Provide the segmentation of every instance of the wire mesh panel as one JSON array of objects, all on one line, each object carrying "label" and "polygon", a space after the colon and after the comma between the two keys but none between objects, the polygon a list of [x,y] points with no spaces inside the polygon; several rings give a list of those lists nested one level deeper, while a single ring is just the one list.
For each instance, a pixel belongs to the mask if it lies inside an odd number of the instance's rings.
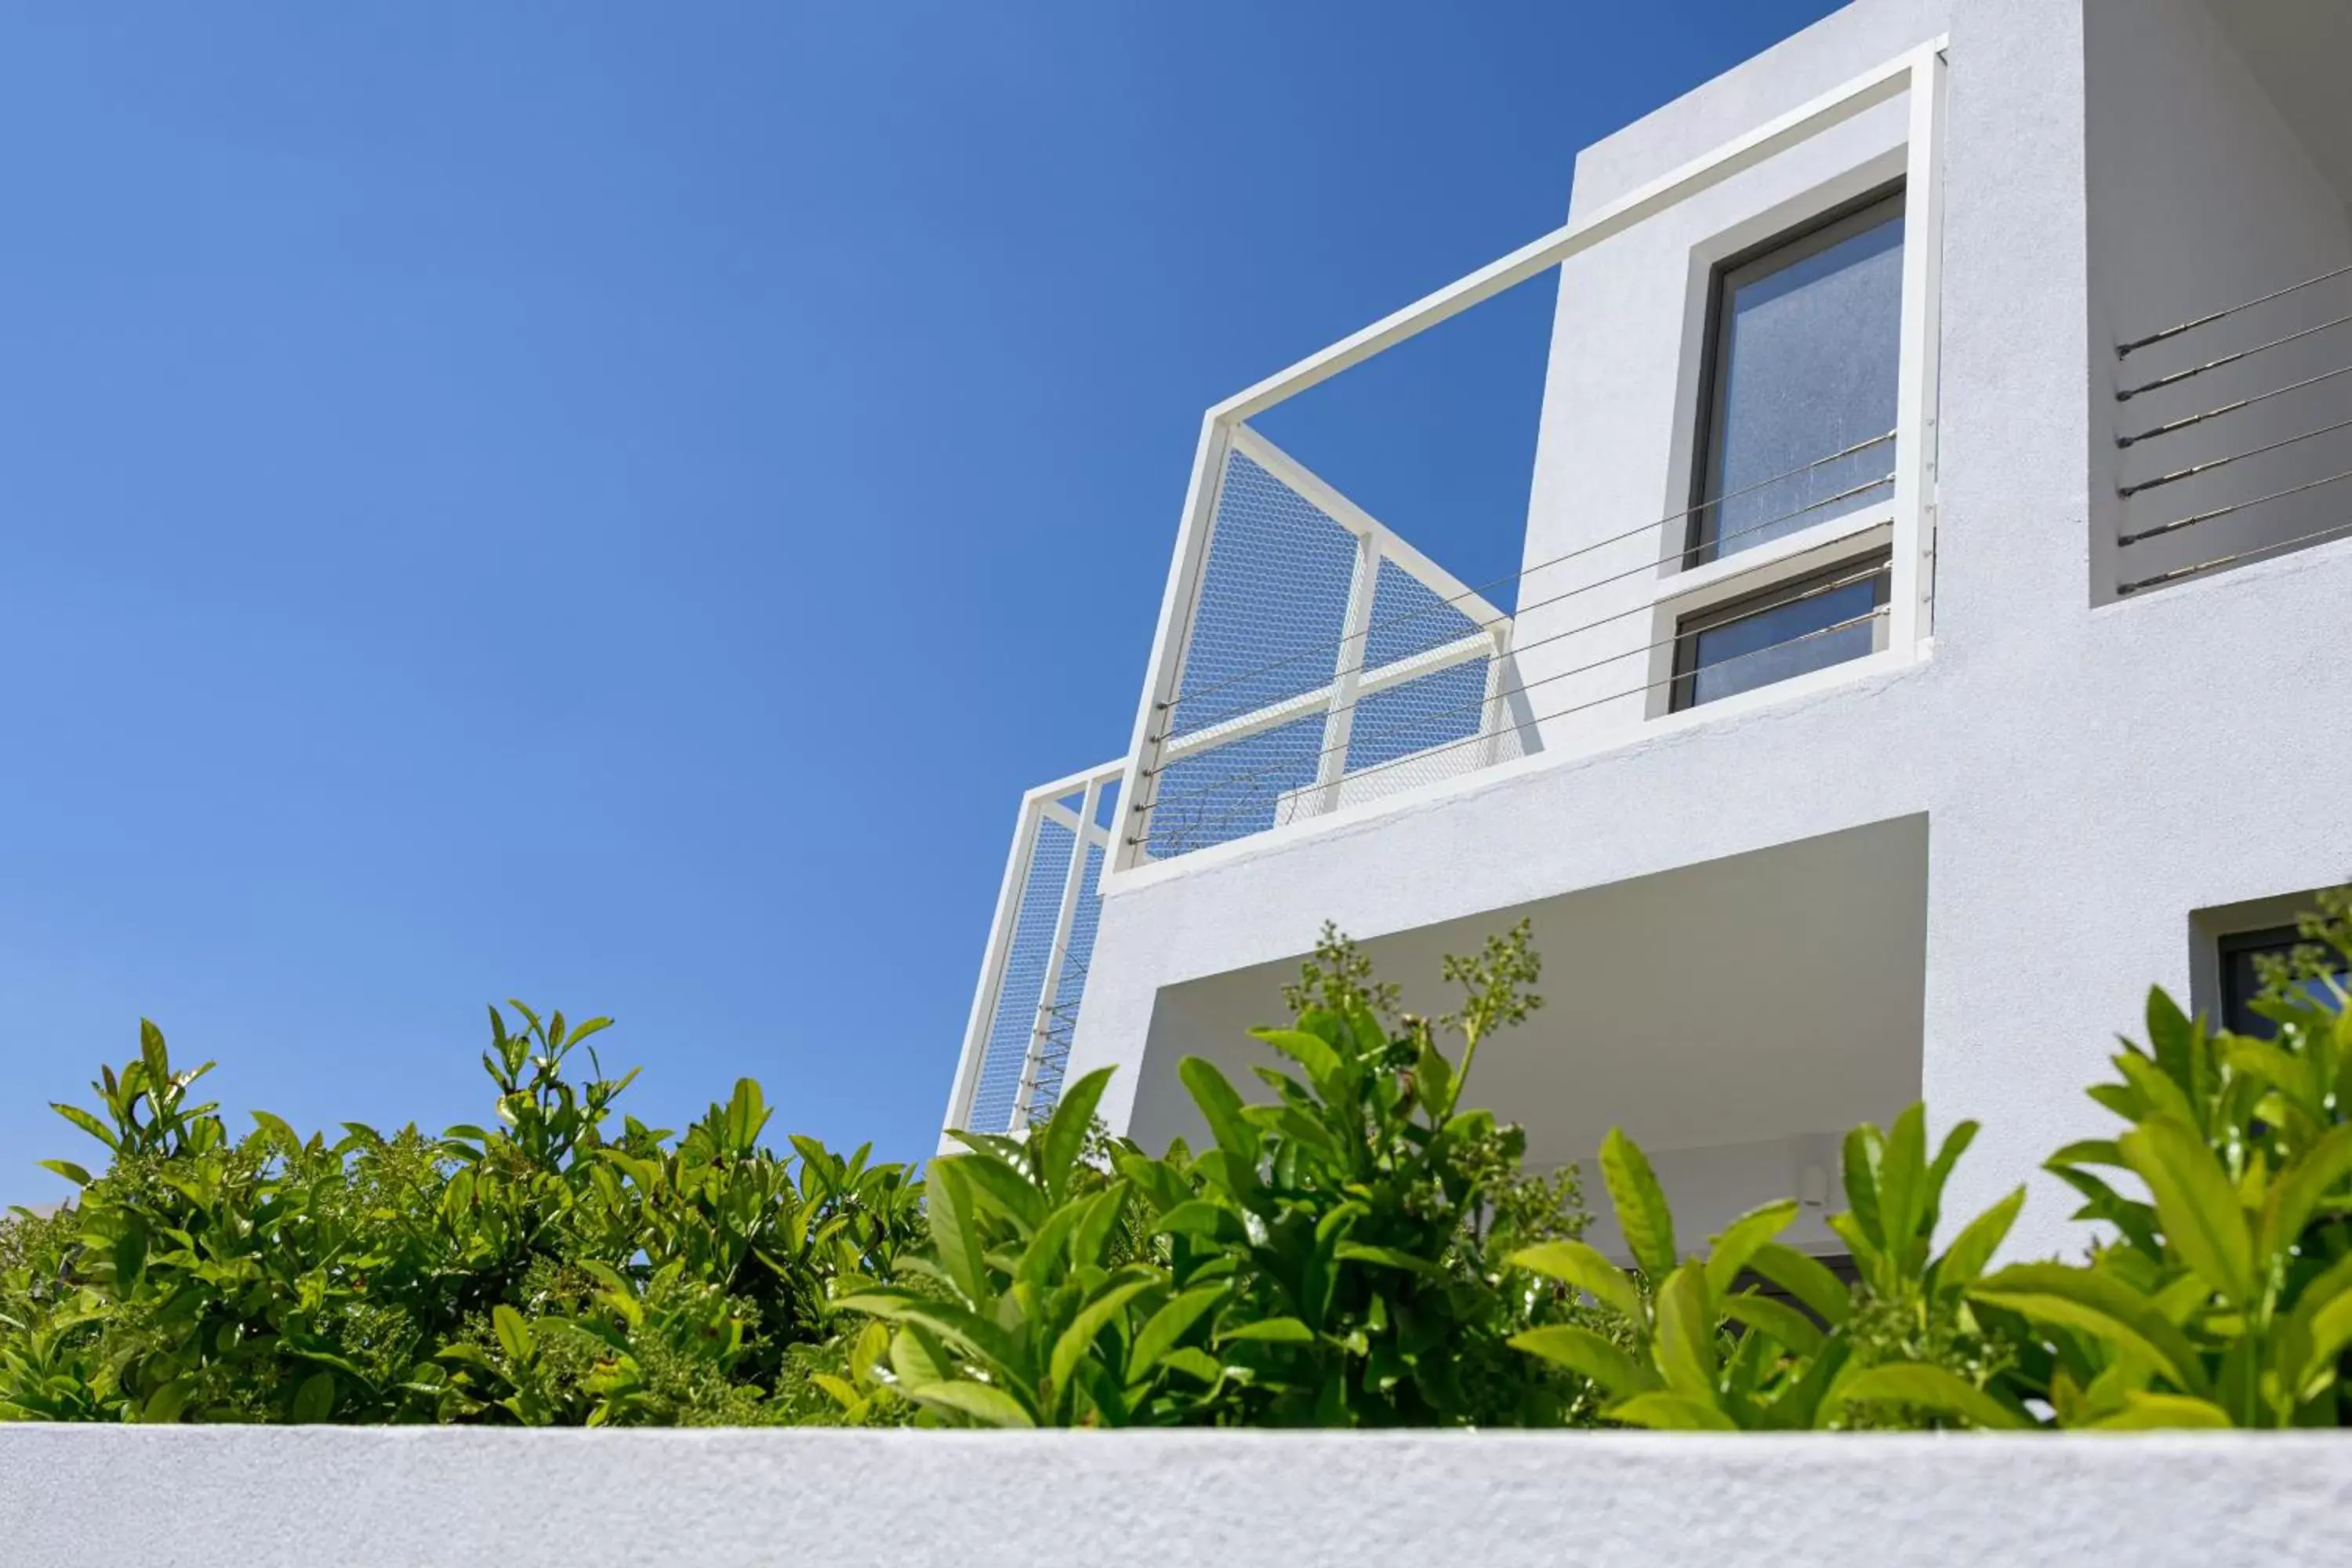
[{"label": "wire mesh panel", "polygon": [[1049,1113],[1059,1099],[1099,921],[1098,884],[1114,835],[1119,764],[1106,764],[1091,773],[1028,793],[1023,802],[999,907],[944,1127],[949,1131],[1012,1131]]},{"label": "wire mesh panel", "polygon": [[[1234,840],[1319,812],[1364,792],[1344,788],[1348,774],[1479,732],[1490,721],[1489,666],[1509,620],[1245,425],[1236,428],[1222,463],[1206,550],[1185,631],[1180,684],[1147,759],[1139,829],[1130,836],[1148,858],[1161,859]],[[1446,760],[1456,770],[1484,765],[1486,751],[1465,746]]]},{"label": "wire mesh panel", "polygon": [[1036,1026],[1038,1003],[1054,948],[1054,932],[1076,834],[1041,816],[1035,823],[1028,871],[1015,912],[1011,942],[1002,967],[995,1006],[988,1025],[985,1049],[966,1125],[973,1131],[1004,1131],[1010,1124]]},{"label": "wire mesh panel", "polygon": [[1345,621],[1359,549],[1356,536],[1244,452],[1235,448],[1227,454],[1209,549],[1183,655],[1183,682],[1173,711],[1175,734],[1193,733],[1329,682]]}]

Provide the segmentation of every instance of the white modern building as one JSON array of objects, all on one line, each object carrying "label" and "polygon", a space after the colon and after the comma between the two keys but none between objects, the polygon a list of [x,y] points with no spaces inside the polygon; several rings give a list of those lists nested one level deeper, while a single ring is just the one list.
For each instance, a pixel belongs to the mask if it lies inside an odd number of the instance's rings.
[{"label": "white modern building", "polygon": [[[2352,760],[2352,6],[2342,0],[1861,0],[1581,153],[1565,226],[1207,411],[1128,754],[1026,797],[947,1124],[996,1130],[1042,1112],[1066,1073],[1116,1064],[1105,1116],[1148,1144],[1192,1128],[1175,1064],[1207,1055],[1246,1083],[1251,1040],[1327,919],[1363,941],[1413,1003],[1442,1009],[1437,959],[1528,916],[1544,961],[1545,1011],[1481,1057],[1471,1099],[1527,1125],[1537,1161],[1587,1160],[1612,1122],[1649,1147],[1693,1237],[1768,1196],[1825,1196],[1841,1131],[1926,1096],[1934,1121],[1984,1123],[1956,1182],[1955,1212],[1971,1214],[2104,1119],[2082,1095],[2157,982],[2219,1015],[2303,895],[2352,870],[2352,815],[2336,796]],[[1443,518],[1378,517],[1262,432],[1270,411],[1518,288],[1555,299],[1518,572],[1498,584],[1456,580]],[[2013,1244],[2068,1247],[2069,1194],[2042,1181]]]}]

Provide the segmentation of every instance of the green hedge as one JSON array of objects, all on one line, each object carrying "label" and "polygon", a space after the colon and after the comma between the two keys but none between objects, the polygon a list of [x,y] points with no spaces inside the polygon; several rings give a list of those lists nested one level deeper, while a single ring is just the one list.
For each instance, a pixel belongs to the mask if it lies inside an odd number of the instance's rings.
[{"label": "green hedge", "polygon": [[2276,1038],[2217,1035],[2153,991],[2145,1047],[2127,1045],[2092,1097],[2126,1126],[2050,1158],[2106,1239],[2079,1261],[1990,1266],[2026,1199],[2023,1187],[1964,1224],[1944,1224],[1943,1190],[1976,1129],[1963,1122],[1931,1151],[1923,1107],[1846,1139],[1839,1232],[1858,1267],[1851,1286],[1779,1240],[1797,1205],[1768,1203],[1688,1255],[1639,1145],[1612,1131],[1598,1163],[1634,1268],[1590,1247],[1578,1171],[1528,1175],[1523,1135],[1465,1097],[1481,1047],[1541,1005],[1526,926],[1446,966],[1464,1000],[1443,1019],[1407,1016],[1351,943],[1329,934],[1288,994],[1293,1026],[1254,1031],[1269,1053],[1249,1100],[1202,1059],[1180,1068],[1212,1142],[1155,1153],[1106,1135],[1093,1116],[1107,1074],[1073,1082],[1051,1119],[1017,1137],[972,1135],[921,1174],[793,1136],[782,1152],[762,1142],[771,1113],[750,1079],[679,1135],[614,1110],[633,1074],[606,1078],[588,1040],[607,1025],[490,1012],[493,1125],[305,1137],[265,1112],[237,1137],[146,1024],[139,1059],[100,1076],[96,1110],[58,1107],[108,1151],[102,1171],[47,1161],[81,1188],[70,1208],[0,1221],[0,1418],[646,1425],[1312,1426],[1631,1426],[1719,1430],[2339,1426],[2352,1419],[2352,1027],[2327,973],[2352,956],[2352,901],[2332,896],[2259,1005]]}]

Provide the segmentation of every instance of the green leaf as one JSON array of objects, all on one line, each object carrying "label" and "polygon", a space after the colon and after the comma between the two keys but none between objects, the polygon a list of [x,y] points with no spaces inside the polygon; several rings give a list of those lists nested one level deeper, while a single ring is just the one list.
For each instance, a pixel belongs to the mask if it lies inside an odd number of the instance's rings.
[{"label": "green leaf", "polygon": [[85,1168],[71,1162],[60,1160],[44,1160],[37,1163],[40,1167],[47,1169],[83,1187],[89,1185],[92,1178]]},{"label": "green leaf", "polygon": [[1220,1344],[1242,1342],[1281,1343],[1315,1343],[1316,1336],[1305,1323],[1293,1317],[1278,1317],[1249,1322],[1234,1329],[1220,1331],[1214,1338]]},{"label": "green leaf", "polygon": [[308,1377],[299,1384],[292,1404],[289,1418],[294,1424],[314,1424],[328,1420],[333,1407],[335,1393],[335,1381],[332,1372],[320,1371]]},{"label": "green leaf", "polygon": [[1223,1282],[1191,1289],[1171,1299],[1152,1314],[1137,1335],[1129,1355],[1128,1371],[1130,1379],[1140,1378],[1175,1346],[1204,1313],[1215,1307],[1228,1293],[1229,1287]]},{"label": "green leaf", "polygon": [[2194,1027],[2188,1016],[2160,986],[2151,988],[2146,1004],[2146,1019],[2149,1043],[2157,1065],[2187,1100],[2202,1095],[2192,1048]]},{"label": "green leaf", "polygon": [[2225,1410],[2207,1400],[2188,1396],[2133,1390],[2124,1393],[2122,1409],[2088,1423],[2084,1430],[2229,1429],[2234,1426]]},{"label": "green leaf", "polygon": [[1836,1403],[1883,1402],[1918,1406],[1968,1421],[1971,1426],[1994,1430],[2031,1429],[2036,1424],[1979,1388],[1940,1367],[1911,1363],[1886,1363],[1862,1371],[1843,1380],[1830,1395]]},{"label": "green leaf", "polygon": [[2234,1306],[2251,1306],[2255,1293],[2251,1237],[2233,1187],[2202,1136],[2186,1122],[2158,1114],[2122,1135],[2117,1142],[2134,1170],[2149,1187],[2168,1243],[2208,1286]]},{"label": "green leaf", "polygon": [[1224,1367],[1216,1358],[1197,1347],[1181,1347],[1166,1353],[1161,1363],[1171,1370],[1181,1372],[1203,1383],[1214,1384],[1223,1376]]},{"label": "green leaf", "polygon": [[1711,1404],[1717,1400],[1716,1318],[1713,1300],[1703,1267],[1694,1263],[1676,1268],[1658,1290],[1653,1353],[1664,1384],[1675,1393]]},{"label": "green leaf", "polygon": [[165,1037],[161,1029],[152,1020],[142,1018],[140,1026],[142,1060],[146,1075],[145,1086],[150,1101],[159,1109],[172,1087]]},{"label": "green leaf", "polygon": [[1707,1283],[1717,1297],[1728,1295],[1734,1283],[1759,1248],[1769,1242],[1796,1220],[1800,1206],[1794,1199],[1785,1199],[1759,1206],[1737,1218],[1717,1236],[1704,1268]]},{"label": "green leaf", "polygon": [[1002,1428],[1032,1428],[1037,1425],[1034,1416],[1016,1398],[993,1385],[961,1380],[908,1385],[903,1392],[920,1404],[962,1415],[979,1425]]},{"label": "green leaf", "polygon": [[1055,1391],[1066,1390],[1075,1371],[1102,1331],[1138,1295],[1160,1286],[1158,1279],[1143,1279],[1118,1285],[1082,1308],[1057,1339],[1050,1359],[1048,1375]]},{"label": "green leaf", "polygon": [[957,1156],[959,1173],[967,1179],[971,1198],[999,1209],[1011,1218],[1023,1237],[1034,1235],[1048,1215],[1048,1198],[1024,1173],[992,1153],[973,1153]]},{"label": "green leaf", "polygon": [[2003,1268],[1967,1292],[1971,1300],[2016,1311],[2036,1321],[2079,1330],[2156,1367],[2184,1392],[2201,1397],[2211,1390],[2200,1359],[2186,1335],[2148,1299],[2104,1271],[2053,1263],[2026,1263]]},{"label": "green leaf", "polygon": [[1676,1252],[1672,1215],[1664,1194],[1643,1151],[1620,1129],[1612,1127],[1601,1147],[1600,1158],[1603,1177],[1627,1245],[1642,1268],[1654,1279],[1662,1279],[1675,1268]]},{"label": "green leaf", "polygon": [[1243,1102],[1238,1093],[1214,1065],[1201,1058],[1188,1057],[1179,1064],[1179,1077],[1202,1112],[1219,1147],[1244,1163],[1255,1161],[1259,1146],[1258,1135],[1241,1115]]},{"label": "green leaf", "polygon": [[1896,1118],[1887,1136],[1879,1169],[1879,1244],[1885,1251],[1897,1258],[1919,1228],[1927,1208],[1927,1162],[1924,1105],[1916,1101]]},{"label": "green leaf", "polygon": [[1115,1069],[1099,1068],[1066,1086],[1044,1132],[1041,1152],[1041,1173],[1045,1189],[1057,1199],[1066,1193],[1068,1181],[1079,1160],[1097,1107]]},{"label": "green leaf", "polygon": [[1525,1331],[1509,1338],[1509,1345],[1577,1372],[1612,1396],[1624,1397],[1658,1389],[1660,1382],[1651,1369],[1609,1341],[1590,1331],[1571,1325],[1552,1325]]},{"label": "green leaf", "polygon": [[1632,1279],[1593,1247],[1578,1240],[1560,1240],[1521,1249],[1509,1257],[1509,1264],[1568,1284],[1585,1292],[1633,1324],[1642,1325],[1645,1320],[1638,1289]]},{"label": "green leaf", "polygon": [[931,1161],[925,1186],[926,1209],[934,1254],[949,1279],[975,1308],[987,1311],[993,1304],[994,1294],[987,1277],[984,1251],[973,1211],[973,1192],[963,1163],[981,1156],[950,1154]]},{"label": "green leaf", "polygon": [[1623,1424],[1656,1430],[1685,1431],[1734,1431],[1738,1429],[1730,1417],[1712,1404],[1674,1393],[1655,1392],[1637,1394],[1610,1406],[1602,1414],[1608,1418]]},{"label": "green leaf", "polygon": [[1866,1123],[1853,1128],[1844,1138],[1842,1153],[1842,1175],[1850,1212],[1865,1237],[1879,1242],[1884,1237],[1881,1216],[1880,1168],[1885,1140],[1876,1127]]},{"label": "green leaf", "polygon": [[1759,1247],[1748,1261],[1749,1269],[1791,1294],[1820,1319],[1833,1327],[1844,1323],[1853,1314],[1852,1296],[1844,1285],[1823,1263],[1777,1242]]},{"label": "green leaf", "polygon": [[138,1420],[147,1424],[175,1424],[194,1391],[195,1386],[194,1378],[184,1376],[171,1381],[157,1390],[148,1400],[141,1411]]},{"label": "green leaf", "polygon": [[1773,1340],[1797,1355],[1811,1355],[1820,1348],[1825,1337],[1821,1329],[1806,1314],[1785,1302],[1753,1293],[1745,1292],[1726,1298],[1721,1304],[1725,1315]]},{"label": "green leaf", "polygon": [[1126,1209],[1133,1190],[1131,1183],[1120,1178],[1087,1201],[1080,1221],[1070,1240],[1070,1250],[1074,1265],[1080,1268],[1098,1266]]},{"label": "green leaf", "polygon": [[2043,1163],[2049,1168],[2078,1164],[2093,1164],[2124,1168],[2127,1164],[2114,1140],[2083,1140],[2068,1143],[2048,1157]]},{"label": "green leaf", "polygon": [[2022,1184],[2004,1198],[1969,1223],[1935,1264],[1934,1285],[1938,1291],[1958,1290],[1976,1282],[2010,1231],[2027,1197],[2027,1188]]},{"label": "green leaf", "polygon": [[120,1152],[121,1145],[118,1137],[91,1113],[80,1108],[58,1102],[51,1102],[51,1109],[81,1130],[101,1142],[110,1150]]},{"label": "green leaf", "polygon": [[1396,1248],[1341,1241],[1336,1247],[1334,1256],[1341,1259],[1365,1262],[1412,1272],[1429,1278],[1443,1279],[1445,1276],[1443,1268],[1430,1260]]},{"label": "green leaf", "polygon": [[1200,1236],[1239,1247],[1247,1243],[1247,1233],[1241,1217],[1227,1206],[1204,1199],[1192,1199],[1181,1204],[1162,1215],[1155,1234]]},{"label": "green leaf", "polygon": [[1261,1027],[1250,1029],[1250,1034],[1285,1056],[1299,1063],[1319,1092],[1328,1095],[1341,1068],[1341,1059],[1329,1044],[1314,1034],[1296,1029]]},{"label": "green leaf", "polygon": [[534,1340],[529,1325],[513,1308],[504,1303],[499,1303],[492,1308],[492,1321],[495,1337],[510,1360],[519,1363],[530,1361],[534,1348]]},{"label": "green leaf", "polygon": [[2274,1184],[2263,1227],[2263,1248],[2266,1258],[2275,1257],[2295,1244],[2327,1194],[2352,1177],[2352,1121],[2333,1126],[2280,1173]]}]

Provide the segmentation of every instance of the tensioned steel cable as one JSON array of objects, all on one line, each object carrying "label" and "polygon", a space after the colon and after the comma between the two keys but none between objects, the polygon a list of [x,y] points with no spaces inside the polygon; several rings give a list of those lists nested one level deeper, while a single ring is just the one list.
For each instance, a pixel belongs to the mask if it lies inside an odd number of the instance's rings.
[{"label": "tensioned steel cable", "polygon": [[2273,390],[2241,399],[2203,412],[2170,421],[2133,435],[2118,436],[2116,439],[2118,447],[2126,449],[2142,443],[2191,427],[2208,421],[2352,373],[2351,364]]},{"label": "tensioned steel cable", "polygon": [[[1805,506],[1764,520],[1749,526],[1651,561],[1645,561],[1633,567],[1520,606],[1511,614],[1499,616],[1495,620],[1484,622],[1471,621],[1471,630],[1446,640],[1451,642],[1523,617],[1532,611],[1549,607],[1593,590],[1654,571],[1659,567],[1674,563],[1698,550],[1711,548],[1719,549],[1722,544],[1791,521],[1811,511],[1864,495],[1895,482],[1897,475],[1890,473],[1809,503]],[[1362,674],[1367,667],[1360,659],[1357,665],[1344,668],[1335,672],[1334,679],[1351,674]],[[1147,743],[1158,747],[1175,736],[1172,731],[1148,737]],[[1772,563],[1759,563],[1736,573],[1727,574],[1727,579],[1741,575]],[[1435,650],[1425,648],[1389,662],[1397,663]],[[1540,646],[1542,642],[1555,640],[1562,634],[1556,634],[1524,647]],[[1617,542],[1648,530],[1635,530],[1633,534],[1618,536]],[[1609,616],[1587,625],[1600,625],[1617,616]],[[1370,645],[1370,629],[1364,635],[1367,649]],[[1283,662],[1294,661],[1301,655],[1294,655]],[[1249,717],[1247,713],[1231,716],[1235,719]],[[1148,769],[1143,776],[1148,776],[1158,769]],[[1325,682],[1307,690],[1318,690]],[[1159,705],[1164,710],[1173,703]],[[1213,724],[1202,726],[1203,730],[1214,728]],[[1303,692],[1293,694],[1293,698],[1307,694]],[[1277,702],[1292,699],[1276,699]],[[1435,646],[1441,647],[1446,645],[1442,643]],[[1516,647],[1513,652],[1524,651]]]},{"label": "tensioned steel cable", "polygon": [[2351,468],[2324,478],[2170,521],[2157,527],[2120,535],[2117,545],[2125,547],[2259,506],[2308,492],[2352,478]]},{"label": "tensioned steel cable", "polygon": [[2352,531],[2351,521],[2265,545],[2256,546],[2136,581],[2118,583],[2118,595],[2127,595],[2147,588],[2176,581],[2221,567]]},{"label": "tensioned steel cable", "polygon": [[2352,428],[2352,419],[2347,419],[2327,426],[2168,473],[2135,485],[2119,487],[2118,495],[2127,498],[2221,468],[2248,458],[2280,450],[2325,435]]},{"label": "tensioned steel cable", "polygon": [[[1712,671],[1746,658],[1787,648],[1799,643],[1864,625],[1888,614],[1890,606],[1878,606],[1864,614],[1788,639],[1736,655],[1706,667]],[[1692,678],[1688,671],[1612,693],[1531,719],[1528,724],[1538,724],[1570,715],[1604,702],[1621,700]],[[1490,742],[1495,737],[1482,733],[1380,763],[1347,775],[1351,782],[1390,768],[1420,762],[1467,745]],[[1239,810],[1176,832],[1182,837],[1220,827],[1242,815]],[[1154,835],[1127,837],[1129,844],[1142,844]]]},{"label": "tensioned steel cable", "polygon": [[[1507,698],[1524,694],[1537,687],[1594,670],[1635,656],[1654,652],[1677,644],[1692,634],[1678,632],[1674,636],[1619,652],[1580,666],[1559,671],[1482,697],[1475,702],[1461,703],[1431,713],[1416,715],[1414,724],[1426,724],[1455,714],[1482,710]],[[1182,801],[1202,797],[1264,776],[1278,768],[1287,768],[1313,761],[1319,767],[1322,759],[1344,749],[1352,750],[1361,738],[1374,742],[1397,737],[1404,731],[1404,726],[1392,726],[1387,730],[1371,732],[1368,738],[1351,735],[1345,748],[1338,745],[1328,746],[1307,758],[1287,759],[1244,773],[1230,775],[1203,786],[1153,799],[1146,808],[1154,811]],[[1779,610],[1891,573],[1892,562],[1883,562],[1774,603],[1768,608]],[[1381,763],[1343,775],[1352,780],[1391,763]],[[1767,651],[1772,647],[1786,647],[1803,638],[1790,637],[1749,653]],[[1750,655],[1741,653],[1705,668],[1712,669]],[[1458,744],[1472,740],[1491,738],[1482,734],[1466,738]],[[1413,756],[1434,754],[1432,750],[1414,752]],[[1691,671],[1673,679],[1692,679]],[[1297,785],[1292,787],[1303,789],[1312,785]],[[1319,717],[1311,713],[1301,718]],[[1141,841],[1130,837],[1129,843]],[[1644,605],[1638,608],[1645,610],[1654,606]],[[1328,711],[1336,713],[1344,710],[1335,709]],[[1647,690],[1648,686],[1635,690]]]},{"label": "tensioned steel cable", "polygon": [[[1655,612],[1657,605],[1654,602],[1645,602],[1512,647],[1508,657],[1515,661],[1533,649],[1591,631],[1600,626],[1633,616]],[[1361,694],[1350,701],[1326,708],[1302,710],[1296,717],[1267,728],[1281,728],[1292,723],[1322,719],[1354,710],[1368,703],[1374,702],[1410,683],[1428,676],[1414,676],[1370,692]],[[1491,700],[1496,700],[1520,694],[1533,687],[1589,670],[1636,652],[1650,651],[1679,639],[1675,637],[1610,657],[1596,663],[1547,676],[1522,685],[1496,691]],[[1814,589],[1777,602],[1771,608],[1803,602],[1807,599],[1858,581],[1864,581],[1892,569],[1890,562],[1861,570],[1854,575],[1818,586]],[[1786,560],[1773,559],[1759,562],[1717,579],[1715,587],[1736,581],[1751,574],[1786,565]],[[1192,760],[1189,754],[1161,765],[1139,771],[1139,778],[1150,779]],[[1476,703],[1461,705],[1433,714],[1421,715],[1416,721],[1423,722],[1475,707],[1483,707],[1490,699],[1483,698]],[[1264,730],[1232,740],[1221,740],[1202,746],[1197,755],[1251,738]],[[1139,812],[1151,809],[1161,802],[1155,800],[1136,804],[1134,810]],[[1428,675],[1443,674],[1460,666],[1450,666],[1430,671]],[[1206,791],[1195,790],[1171,798],[1179,798]],[[1374,738],[1397,732],[1392,730],[1375,733]],[[1462,664],[1473,663],[1475,659],[1464,659]],[[1257,770],[1262,773],[1276,764],[1269,764],[1269,768]],[[1321,756],[1337,748],[1327,748]]]},{"label": "tensioned steel cable", "polygon": [[[1705,511],[1895,439],[1899,432],[1891,431],[1835,452],[1624,531],[1581,545],[1564,553],[1505,574],[1437,602],[1369,625],[1365,635],[1422,617],[1493,588]],[[1154,706],[1161,711],[1199,699],[1307,658],[1321,650],[1307,649],[1278,658],[1196,690],[1181,693]],[[1791,516],[1829,502],[1816,502]]]},{"label": "tensioned steel cable", "polygon": [[2116,402],[2126,402],[2150,392],[2176,384],[2352,321],[2352,314],[2347,314],[2243,351],[2240,351],[2116,393]]},{"label": "tensioned steel cable", "polygon": [[2225,319],[2247,310],[2297,293],[2306,289],[2352,272],[2352,265],[2347,265],[2252,300],[2246,300],[2137,340],[2118,345],[2116,351],[2118,359],[2126,358],[2132,353]]}]

